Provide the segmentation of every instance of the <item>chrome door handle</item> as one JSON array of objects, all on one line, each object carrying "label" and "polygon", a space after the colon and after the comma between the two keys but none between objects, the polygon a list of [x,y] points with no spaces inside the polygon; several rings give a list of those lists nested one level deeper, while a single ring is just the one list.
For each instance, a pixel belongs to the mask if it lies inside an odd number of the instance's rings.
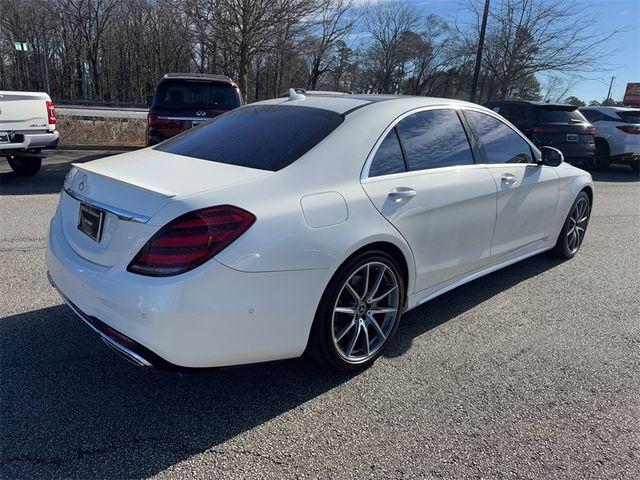
[{"label": "chrome door handle", "polygon": [[511,185],[515,183],[516,182],[516,178],[515,175],[507,173],[507,174],[502,175],[501,180],[503,185]]},{"label": "chrome door handle", "polygon": [[394,202],[398,202],[404,199],[408,199],[416,196],[417,192],[413,189],[406,187],[398,187],[388,193],[388,198]]}]

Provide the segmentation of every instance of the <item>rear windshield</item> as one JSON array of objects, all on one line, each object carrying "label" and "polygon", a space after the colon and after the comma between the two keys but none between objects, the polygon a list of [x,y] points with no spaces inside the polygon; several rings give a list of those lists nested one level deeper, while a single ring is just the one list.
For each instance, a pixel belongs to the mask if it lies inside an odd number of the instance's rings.
[{"label": "rear windshield", "polygon": [[537,112],[538,121],[545,123],[587,123],[587,121],[583,115],[576,109],[571,109],[560,107],[545,106],[536,108]]},{"label": "rear windshield", "polygon": [[624,122],[629,123],[640,123],[640,110],[635,110],[631,111],[618,111],[616,112],[617,114]]},{"label": "rear windshield", "polygon": [[335,112],[315,108],[274,105],[257,105],[243,107],[220,116],[209,122],[189,130],[158,145],[155,149],[165,152],[228,164],[271,171],[278,171],[294,162],[321,141],[343,122],[343,116]]},{"label": "rear windshield", "polygon": [[158,86],[153,106],[178,109],[183,108],[194,109],[198,108],[205,109],[230,110],[240,106],[240,101],[238,91],[230,85],[199,81],[179,80],[161,82]]}]

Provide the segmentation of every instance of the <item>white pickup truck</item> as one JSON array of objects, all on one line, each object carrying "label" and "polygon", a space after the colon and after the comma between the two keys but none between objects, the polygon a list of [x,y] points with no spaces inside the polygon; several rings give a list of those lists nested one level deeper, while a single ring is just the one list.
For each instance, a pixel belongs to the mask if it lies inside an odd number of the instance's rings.
[{"label": "white pickup truck", "polygon": [[46,156],[41,150],[56,148],[60,136],[56,128],[56,116],[53,102],[47,93],[31,92],[7,91],[0,90],[0,156],[6,157],[10,166],[16,174],[23,176],[33,175],[40,170],[42,159]]}]

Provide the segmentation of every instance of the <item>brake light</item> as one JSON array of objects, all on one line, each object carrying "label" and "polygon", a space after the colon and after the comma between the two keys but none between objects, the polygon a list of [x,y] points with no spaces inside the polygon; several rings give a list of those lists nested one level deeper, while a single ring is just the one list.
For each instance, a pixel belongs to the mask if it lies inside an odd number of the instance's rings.
[{"label": "brake light", "polygon": [[228,205],[222,205],[193,211],[176,218],[160,229],[143,247],[127,267],[128,271],[142,275],[163,277],[184,273],[197,267],[210,259],[229,245],[247,230],[255,222],[255,216],[240,208]]},{"label": "brake light", "polygon": [[623,126],[616,126],[616,128],[626,133],[631,134],[640,134],[640,127],[638,127],[630,125],[625,125]]},{"label": "brake light", "polygon": [[48,124],[51,125],[55,125],[56,123],[56,115],[54,103],[51,101],[46,101],[47,114],[48,118]]},{"label": "brake light", "polygon": [[586,133],[589,134],[594,134],[594,136],[596,132],[596,128],[592,126],[593,127],[587,127]]},{"label": "brake light", "polygon": [[175,121],[166,119],[159,116],[155,114],[148,114],[148,127],[163,127],[176,128],[181,127],[179,123]]},{"label": "brake light", "polygon": [[559,129],[550,127],[533,127],[532,130],[533,133],[559,133],[560,131]]}]

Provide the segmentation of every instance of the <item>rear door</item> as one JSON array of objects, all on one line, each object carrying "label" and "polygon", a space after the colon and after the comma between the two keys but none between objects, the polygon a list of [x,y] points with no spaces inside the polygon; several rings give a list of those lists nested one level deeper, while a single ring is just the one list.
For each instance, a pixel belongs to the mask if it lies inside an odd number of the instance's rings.
[{"label": "rear door", "polygon": [[559,184],[559,177],[553,167],[539,165],[533,162],[533,153],[529,144],[520,133],[513,129],[496,116],[474,110],[463,111],[479,142],[483,159],[494,180],[497,191],[497,216],[491,249],[492,257],[504,256],[548,239],[557,204]]},{"label": "rear door", "polygon": [[397,229],[407,241],[413,252],[417,274],[415,292],[425,290],[481,267],[487,263],[496,216],[496,187],[492,176],[485,166],[475,164],[472,150],[456,110],[437,108],[413,112],[403,118],[394,126],[390,127],[376,147],[363,174],[362,185],[375,206]]}]

